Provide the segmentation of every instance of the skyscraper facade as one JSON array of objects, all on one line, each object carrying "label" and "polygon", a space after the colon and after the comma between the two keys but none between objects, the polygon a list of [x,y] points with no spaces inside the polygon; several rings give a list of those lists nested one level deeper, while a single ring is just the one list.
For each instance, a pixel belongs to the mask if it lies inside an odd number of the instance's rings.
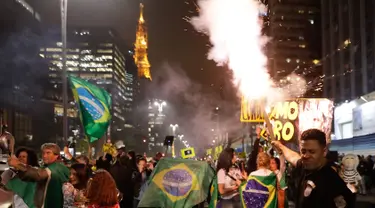
[{"label": "skyscraper facade", "polygon": [[375,90],[375,83],[374,79],[375,73],[374,67],[375,53],[375,2],[370,0],[363,0],[359,1],[351,0],[343,0],[339,1],[333,0],[321,0],[322,8],[322,27],[323,49],[323,58],[322,62],[324,74],[324,96],[330,98],[334,98],[336,102],[340,103],[346,100],[354,99],[371,92]]},{"label": "skyscraper facade", "polygon": [[[0,84],[0,127],[4,124],[8,125],[8,131],[12,133],[16,139],[16,144],[31,141],[32,145],[37,144],[48,137],[44,128],[48,128],[53,118],[51,115],[50,120],[45,116],[48,112],[48,108],[41,101],[43,93],[43,76],[48,76],[48,70],[42,58],[38,56],[39,47],[43,41],[41,27],[41,17],[37,11],[25,0],[5,0],[1,2],[0,11],[0,48],[0,69],[1,73]],[[43,126],[44,132],[38,131],[38,127]],[[52,106],[49,110],[52,116]]]},{"label": "skyscraper facade", "polygon": [[[127,84],[127,80],[129,81],[132,76],[126,74],[126,69],[124,51],[127,51],[121,49],[122,41],[114,30],[106,28],[77,28],[75,29],[69,29],[68,33],[67,56],[67,70],[69,74],[76,76],[89,81],[105,89],[111,94],[112,100],[112,121],[109,132],[111,138],[115,140],[124,139],[124,129],[126,126],[126,112],[132,110],[128,103],[131,101],[131,90]],[[57,90],[61,84],[62,54],[62,43],[53,38],[46,46],[40,49],[40,55],[44,58],[49,61],[50,81]],[[56,104],[54,112],[58,115],[62,115],[63,110],[61,104]],[[73,113],[70,115],[75,118],[76,114]],[[74,112],[73,110],[68,112]]]},{"label": "skyscraper facade", "polygon": [[307,91],[303,96],[310,97],[314,97],[321,96],[322,89],[320,59],[321,55],[320,42],[320,7],[319,2],[312,0],[299,1],[295,0],[268,0],[268,11],[265,25],[267,29],[266,33],[271,39],[268,45],[267,50],[271,75],[278,81],[281,86],[298,80],[290,80],[294,76],[288,76],[294,73],[304,78],[307,84]]}]

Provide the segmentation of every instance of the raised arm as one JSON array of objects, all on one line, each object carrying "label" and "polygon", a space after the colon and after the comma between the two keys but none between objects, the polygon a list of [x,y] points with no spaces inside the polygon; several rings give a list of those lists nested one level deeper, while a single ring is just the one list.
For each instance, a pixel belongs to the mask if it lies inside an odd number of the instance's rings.
[{"label": "raised arm", "polygon": [[34,168],[25,164],[21,163],[13,154],[8,160],[8,162],[9,166],[13,167],[18,171],[17,174],[20,178],[21,180],[28,181],[34,181],[36,182],[46,180],[48,179],[50,175],[50,171],[48,169]]},{"label": "raised arm", "polygon": [[298,160],[302,159],[301,158],[299,154],[288,148],[281,143],[282,142],[277,141],[273,141],[272,144],[273,146],[285,156],[285,159],[295,167],[297,164]]}]

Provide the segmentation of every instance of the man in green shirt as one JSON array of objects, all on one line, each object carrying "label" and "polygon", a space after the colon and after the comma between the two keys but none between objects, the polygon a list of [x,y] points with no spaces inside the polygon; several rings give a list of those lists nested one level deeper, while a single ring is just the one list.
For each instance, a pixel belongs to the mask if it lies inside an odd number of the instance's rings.
[{"label": "man in green shirt", "polygon": [[[23,181],[36,182],[35,192],[29,194],[34,194],[34,206],[38,208],[44,207],[45,208],[63,208],[63,198],[62,187],[64,183],[68,181],[70,174],[70,172],[68,168],[58,161],[60,157],[60,148],[55,144],[51,143],[47,143],[42,145],[41,149],[42,151],[42,157],[44,165],[42,168],[34,168],[26,165],[22,163],[13,155],[8,159],[8,164],[17,170],[17,174],[19,178]],[[13,190],[11,191],[18,192],[23,190]],[[13,187],[18,187],[13,184],[12,188]]]}]

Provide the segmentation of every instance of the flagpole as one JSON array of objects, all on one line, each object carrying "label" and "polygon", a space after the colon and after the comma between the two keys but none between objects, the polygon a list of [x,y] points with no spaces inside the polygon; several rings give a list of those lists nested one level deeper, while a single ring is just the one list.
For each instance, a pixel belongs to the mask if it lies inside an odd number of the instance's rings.
[{"label": "flagpole", "polygon": [[67,79],[66,55],[67,43],[67,8],[68,0],[61,0],[61,23],[62,43],[62,75],[63,105],[63,137],[64,141],[68,141],[68,123],[67,110],[68,106]]}]

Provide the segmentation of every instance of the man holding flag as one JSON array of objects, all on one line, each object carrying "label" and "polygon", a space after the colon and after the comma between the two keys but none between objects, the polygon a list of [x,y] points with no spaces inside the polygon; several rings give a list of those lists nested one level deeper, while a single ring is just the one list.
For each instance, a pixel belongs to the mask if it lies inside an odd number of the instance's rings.
[{"label": "man holding flag", "polygon": [[[38,208],[42,207],[47,208],[63,208],[63,197],[62,188],[63,184],[69,180],[70,173],[69,169],[58,161],[60,154],[60,148],[55,144],[51,143],[47,143],[41,146],[44,166],[43,168],[34,168],[24,164],[17,159],[13,154],[8,160],[8,164],[19,172],[16,173],[20,180],[12,180],[7,183],[7,188],[9,188],[18,195],[24,197],[23,200],[28,202],[31,200],[24,200],[30,198],[33,194],[33,204],[28,204],[29,207],[34,207]],[[30,183],[36,183],[35,190],[24,189],[25,185],[23,181]]]}]

